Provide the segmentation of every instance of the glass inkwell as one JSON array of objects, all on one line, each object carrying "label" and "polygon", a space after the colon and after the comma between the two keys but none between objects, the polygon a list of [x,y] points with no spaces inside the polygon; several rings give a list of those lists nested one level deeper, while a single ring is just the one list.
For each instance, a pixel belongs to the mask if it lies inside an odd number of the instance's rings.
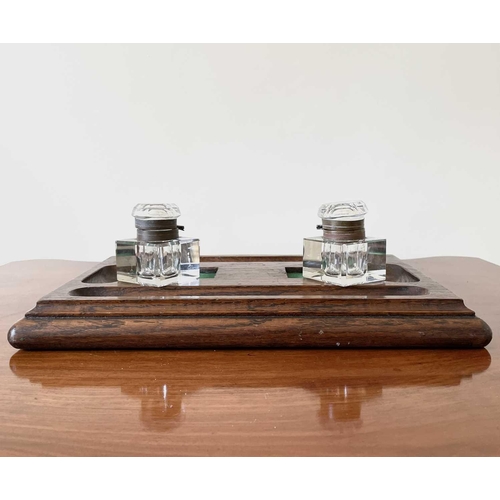
[{"label": "glass inkwell", "polygon": [[364,202],[360,201],[346,201],[348,202],[327,203],[322,205],[317,214],[322,220],[322,224],[316,227],[323,230],[322,236],[304,238],[303,255],[303,277],[343,287],[385,281],[386,275],[386,239],[366,237],[365,233],[364,220],[368,210]]},{"label": "glass inkwell", "polygon": [[198,239],[179,236],[179,230],[184,230],[183,226],[177,226],[177,219],[181,214],[176,204],[139,204],[134,207],[132,215],[135,219],[135,225],[137,232],[136,239],[116,240],[116,255],[117,277],[118,281],[156,287],[162,287],[170,284],[189,285],[198,285],[200,264],[200,252]]}]

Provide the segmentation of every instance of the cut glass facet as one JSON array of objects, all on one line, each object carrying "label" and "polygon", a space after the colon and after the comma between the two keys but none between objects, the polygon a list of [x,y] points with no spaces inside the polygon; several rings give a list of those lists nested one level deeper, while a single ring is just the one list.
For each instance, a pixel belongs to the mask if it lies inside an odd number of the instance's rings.
[{"label": "cut glass facet", "polygon": [[[154,244],[160,248],[147,248],[143,254],[141,249],[140,257],[136,256],[137,246],[141,244],[135,239],[119,240],[116,243],[116,261],[118,281],[143,284],[154,286],[164,286],[169,284],[190,285],[199,285],[200,265],[200,248],[198,239],[190,238],[180,238],[176,240],[179,269],[176,275],[169,274],[172,270],[172,248],[160,250],[162,244]],[[144,271],[141,277],[138,272],[139,265],[143,265]],[[163,257],[167,254],[167,260]]]},{"label": "cut glass facet", "polygon": [[181,214],[179,207],[175,204],[137,204],[134,208],[132,212],[132,216],[136,218],[143,219],[177,219]]},{"label": "cut glass facet", "polygon": [[386,239],[366,238],[363,242],[343,243],[337,243],[327,240],[321,236],[304,238],[303,277],[340,286],[347,286],[384,281],[386,276]]},{"label": "cut glass facet", "polygon": [[365,203],[361,201],[350,201],[346,202],[342,202],[328,203],[321,205],[318,211],[318,217],[328,220],[331,219],[356,220],[363,219],[368,212],[368,209]]},{"label": "cut glass facet", "polygon": [[177,239],[163,242],[146,242],[138,241],[136,244],[137,268],[137,280],[139,284],[143,285],[162,286],[177,281],[177,276],[180,270],[180,248],[179,241]]}]

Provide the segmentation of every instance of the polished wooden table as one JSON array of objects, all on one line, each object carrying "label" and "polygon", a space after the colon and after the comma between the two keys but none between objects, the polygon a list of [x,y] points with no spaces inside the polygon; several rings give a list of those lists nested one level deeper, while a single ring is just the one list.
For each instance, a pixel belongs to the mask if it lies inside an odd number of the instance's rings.
[{"label": "polished wooden table", "polygon": [[493,340],[485,350],[281,350],[24,352],[13,349],[6,340],[8,328],[34,306],[37,299],[89,268],[93,263],[60,261],[21,261],[0,267],[0,327],[4,334],[0,342],[0,455],[177,455],[329,455],[333,456],[412,455],[500,455],[500,296],[500,267],[475,258],[441,257],[413,260],[408,262],[456,293],[493,329]]}]

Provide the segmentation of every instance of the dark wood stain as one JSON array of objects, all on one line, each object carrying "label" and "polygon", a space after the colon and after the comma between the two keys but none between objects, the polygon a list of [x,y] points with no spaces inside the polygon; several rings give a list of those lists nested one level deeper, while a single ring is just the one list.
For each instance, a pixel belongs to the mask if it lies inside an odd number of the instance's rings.
[{"label": "dark wood stain", "polygon": [[160,289],[117,283],[113,257],[69,282],[38,301],[36,307],[10,329],[8,339],[13,347],[30,350],[85,349],[175,349],[264,348],[481,348],[491,341],[491,330],[461,299],[408,264],[392,256],[388,257],[388,281],[380,284],[341,288],[314,281],[287,277],[286,268],[297,268],[298,256],[220,256],[202,258],[202,267],[218,271],[213,279],[201,280],[199,286],[170,286]]}]

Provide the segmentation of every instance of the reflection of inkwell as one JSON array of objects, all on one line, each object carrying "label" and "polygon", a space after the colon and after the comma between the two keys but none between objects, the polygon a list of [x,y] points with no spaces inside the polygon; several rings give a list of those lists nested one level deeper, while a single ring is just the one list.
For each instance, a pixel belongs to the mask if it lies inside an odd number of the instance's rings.
[{"label": "reflection of inkwell", "polygon": [[333,425],[347,431],[351,429],[358,429],[362,426],[361,413],[361,408],[363,403],[382,396],[382,385],[368,386],[353,385],[348,383],[343,385],[340,384],[333,388],[330,388],[319,392],[320,400],[320,408],[318,412],[318,417],[323,427],[327,428]]},{"label": "reflection of inkwell", "polygon": [[141,401],[141,420],[146,427],[161,431],[165,431],[170,430],[178,426],[182,421],[184,417],[184,406],[182,400],[182,394],[178,391],[169,391],[168,384],[152,383],[148,385],[136,386],[122,386],[122,393],[129,396],[140,397]]},{"label": "reflection of inkwell", "polygon": [[[257,398],[275,388],[290,390],[285,401],[280,395],[281,412],[297,410],[293,389],[306,390],[318,397],[319,409],[308,406],[305,411],[314,410],[322,427],[349,433],[355,432],[363,425],[362,406],[383,398],[385,391],[395,387],[424,391],[430,387],[443,387],[459,385],[463,379],[487,370],[491,361],[489,353],[484,349],[471,350],[391,350],[356,350],[220,351],[101,351],[98,355],[88,352],[75,352],[19,351],[11,357],[10,368],[17,376],[42,385],[44,389],[64,387],[120,387],[123,395],[141,401],[141,421],[146,428],[155,431],[169,431],[181,425],[188,410],[184,406],[186,396],[205,389],[220,389],[226,393],[254,390]],[[212,399],[211,417],[223,422],[226,408]],[[315,364],[309,369],[304,369],[313,357]],[[273,407],[273,399],[266,399],[269,407]]]}]

